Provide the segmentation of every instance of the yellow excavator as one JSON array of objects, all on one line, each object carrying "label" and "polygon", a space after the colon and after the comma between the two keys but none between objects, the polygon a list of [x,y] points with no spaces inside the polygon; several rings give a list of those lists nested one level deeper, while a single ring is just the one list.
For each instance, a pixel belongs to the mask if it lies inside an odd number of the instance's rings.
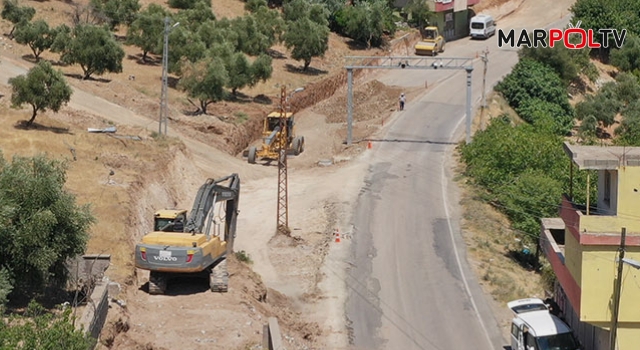
[{"label": "yellow excavator", "polygon": [[145,235],[135,248],[135,267],[150,271],[149,294],[164,294],[171,278],[186,274],[200,275],[209,279],[210,289],[214,292],[228,292],[228,276],[226,256],[233,253],[233,244],[236,232],[240,186],[240,179],[236,173],[220,179],[209,179],[199,188],[191,211],[187,217],[187,210],[162,210],[155,213],[154,220],[154,231]]},{"label": "yellow excavator", "polygon": [[422,40],[414,46],[416,55],[426,55],[435,56],[439,53],[444,52],[445,43],[446,43],[445,39],[440,34],[436,26],[428,26],[423,29],[421,33]]}]

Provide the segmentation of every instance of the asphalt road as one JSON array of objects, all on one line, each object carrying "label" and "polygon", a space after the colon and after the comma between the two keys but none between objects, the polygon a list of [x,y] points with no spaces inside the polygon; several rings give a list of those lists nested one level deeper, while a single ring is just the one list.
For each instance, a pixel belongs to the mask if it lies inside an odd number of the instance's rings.
[{"label": "asphalt road", "polygon": [[[465,137],[466,72],[449,70],[392,70],[377,79],[385,83],[402,86],[424,86],[424,80],[439,83],[416,100],[407,101],[406,109],[390,126],[382,141],[374,142],[369,174],[361,191],[355,213],[352,252],[353,267],[348,272],[349,295],[346,308],[355,347],[359,349],[428,349],[432,350],[502,349],[507,343],[466,259],[464,242],[460,235],[456,193],[449,164],[456,142]],[[485,41],[471,41],[467,39],[449,43],[442,57],[475,57],[475,53],[488,47],[490,52],[487,74],[487,90],[491,89],[517,62],[516,50],[497,49],[497,36]],[[472,88],[472,103],[477,107],[481,96],[483,63],[475,59]]]}]

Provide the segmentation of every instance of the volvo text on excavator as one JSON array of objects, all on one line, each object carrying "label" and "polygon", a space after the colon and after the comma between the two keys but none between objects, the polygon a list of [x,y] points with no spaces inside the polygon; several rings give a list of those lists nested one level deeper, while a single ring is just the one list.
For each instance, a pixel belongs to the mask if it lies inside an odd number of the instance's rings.
[{"label": "volvo text on excavator", "polygon": [[226,256],[233,253],[233,244],[236,232],[236,227],[240,189],[240,179],[236,173],[220,179],[208,179],[199,189],[188,217],[186,210],[162,210],[155,214],[154,231],[145,235],[135,248],[135,267],[150,271],[149,286],[149,294],[165,294],[168,281],[173,277],[186,274],[194,274],[209,278],[210,287],[212,292],[226,292],[228,288],[228,275],[226,261]]}]

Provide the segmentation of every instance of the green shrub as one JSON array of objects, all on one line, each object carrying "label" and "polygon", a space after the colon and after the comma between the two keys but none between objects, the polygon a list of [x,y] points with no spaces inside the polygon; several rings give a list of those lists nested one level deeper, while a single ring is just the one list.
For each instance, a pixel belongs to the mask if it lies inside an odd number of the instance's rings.
[{"label": "green shrub", "polygon": [[236,252],[235,251],[235,255],[238,260],[245,263],[250,264],[253,262],[251,258],[250,259],[250,255],[243,250],[240,251]]},{"label": "green shrub", "polygon": [[554,135],[536,131],[534,126],[527,124],[512,126],[507,119],[494,120],[484,131],[477,132],[474,136],[473,142],[462,147],[462,157],[467,166],[467,173],[478,183],[491,191],[506,183],[510,182],[528,169],[542,169],[548,173],[557,174],[565,169],[566,160],[561,147],[562,142],[560,138]]},{"label": "green shrub", "polygon": [[553,217],[557,215],[557,207],[560,203],[563,190],[560,182],[549,175],[542,169],[527,169],[511,182],[500,186],[497,191],[497,197],[499,201],[504,207],[504,211],[512,221],[513,228],[531,234],[524,239],[532,243],[531,237],[535,237],[540,229],[540,217]]},{"label": "green shrub", "polygon": [[589,54],[589,50],[576,50],[568,49],[562,45],[558,45],[553,47],[525,47],[518,52],[520,58],[527,58],[535,60],[548,66],[556,72],[566,86],[578,79],[580,73],[586,74],[590,80],[595,81],[597,77],[597,70],[590,60]]},{"label": "green shrub", "polygon": [[0,349],[50,349],[83,350],[92,349],[95,344],[95,340],[80,330],[76,330],[72,322],[71,308],[66,309],[60,314],[55,314],[47,312],[42,306],[33,301],[28,306],[25,312],[25,316],[19,316],[13,315],[5,319],[0,320]]},{"label": "green shrub", "polygon": [[[476,133],[472,143],[460,146],[461,155],[466,167],[466,174],[487,191],[481,197],[493,204],[508,216],[514,228],[528,234],[529,239],[533,240],[539,233],[539,218],[556,216],[562,193],[568,193],[570,184],[570,164],[563,152],[562,146],[563,138],[550,132],[545,128],[525,123],[514,126],[507,117],[496,119],[484,130]],[[586,196],[586,185],[573,187],[574,200],[579,203],[584,203]],[[574,184],[586,184],[586,171],[574,172]],[[595,198],[597,176],[591,176],[591,197]]]},{"label": "green shrub", "polygon": [[[517,110],[518,115],[524,120],[538,127],[546,128],[547,131],[560,135],[567,135],[574,125],[574,120],[573,116],[568,114],[566,110],[559,105],[537,98],[531,98],[522,103]],[[548,124],[544,123],[551,122]]]},{"label": "green shrub", "polygon": [[514,67],[512,71],[496,86],[495,90],[501,93],[511,107],[530,123],[534,122],[536,118],[545,115],[551,116],[558,125],[555,129],[561,134],[566,133],[573,124],[574,111],[569,101],[565,86],[560,78],[553,69],[544,64],[529,58],[523,58]]}]

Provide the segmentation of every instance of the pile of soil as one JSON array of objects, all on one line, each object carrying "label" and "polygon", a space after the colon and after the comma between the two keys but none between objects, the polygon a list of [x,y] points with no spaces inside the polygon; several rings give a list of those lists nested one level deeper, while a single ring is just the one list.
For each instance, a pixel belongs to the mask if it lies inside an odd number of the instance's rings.
[{"label": "pile of soil", "polygon": [[[389,115],[390,110],[395,109],[400,94],[404,91],[401,87],[388,86],[377,80],[373,80],[365,84],[354,88],[353,97],[353,117],[355,121],[362,121],[378,119]],[[347,95],[339,93],[313,107],[314,112],[325,115],[328,123],[344,123],[347,119]]]}]

